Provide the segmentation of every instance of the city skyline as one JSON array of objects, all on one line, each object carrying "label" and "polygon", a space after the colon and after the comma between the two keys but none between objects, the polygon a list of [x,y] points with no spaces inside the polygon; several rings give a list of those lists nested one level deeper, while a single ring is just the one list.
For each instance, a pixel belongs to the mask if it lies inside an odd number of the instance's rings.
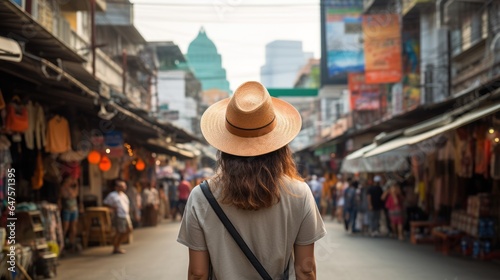
[{"label": "city skyline", "polygon": [[284,1],[280,0],[247,2],[242,0],[226,1],[217,1],[206,4],[191,0],[183,2],[169,2],[149,0],[133,0],[134,5],[135,23],[139,30],[148,41],[172,41],[179,46],[183,54],[186,54],[189,43],[196,37],[200,28],[204,27],[208,35],[213,41],[222,57],[222,64],[227,71],[227,75],[232,91],[245,80],[260,80],[260,67],[265,64],[265,45],[275,40],[297,40],[302,41],[305,52],[313,52],[316,59],[320,57],[320,10],[319,1],[303,2],[305,1]]}]

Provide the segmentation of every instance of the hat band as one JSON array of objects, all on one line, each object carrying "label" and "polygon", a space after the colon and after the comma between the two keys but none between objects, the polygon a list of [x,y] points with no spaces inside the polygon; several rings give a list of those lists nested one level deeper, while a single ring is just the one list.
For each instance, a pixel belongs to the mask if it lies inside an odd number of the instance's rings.
[{"label": "hat band", "polygon": [[276,124],[276,117],[274,117],[271,121],[271,122],[261,127],[257,128],[241,128],[236,126],[232,124],[226,119],[226,129],[231,133],[237,136],[250,138],[251,137],[257,137],[262,136],[270,132],[275,128]]}]

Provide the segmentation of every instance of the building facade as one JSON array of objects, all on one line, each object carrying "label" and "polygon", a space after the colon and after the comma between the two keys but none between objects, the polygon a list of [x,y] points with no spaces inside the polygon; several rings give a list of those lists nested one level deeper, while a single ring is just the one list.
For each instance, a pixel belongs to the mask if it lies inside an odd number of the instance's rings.
[{"label": "building facade", "polygon": [[304,65],[308,63],[308,60],[312,58],[313,54],[309,52],[304,52],[303,49],[302,42],[296,41],[277,40],[267,44],[266,46],[265,63],[261,68],[260,73],[261,81],[267,88],[293,88],[297,74]]}]

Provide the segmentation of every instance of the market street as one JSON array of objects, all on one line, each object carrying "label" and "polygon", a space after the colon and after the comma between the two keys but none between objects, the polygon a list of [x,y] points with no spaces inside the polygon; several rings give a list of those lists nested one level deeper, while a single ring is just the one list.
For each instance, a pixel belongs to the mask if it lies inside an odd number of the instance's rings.
[{"label": "market street", "polygon": [[[434,251],[433,246],[423,245],[416,246],[407,242],[403,242],[382,238],[375,239],[346,235],[339,224],[330,222],[328,217],[326,223],[328,234],[317,245],[316,249],[317,263],[317,279],[327,279],[350,280],[362,279],[385,280],[390,279],[419,280],[423,279],[448,280],[490,280],[498,279],[500,273],[500,265],[496,262],[482,262],[466,258],[444,256]],[[143,228],[135,231],[133,244],[124,246],[127,251],[126,255],[110,255],[111,247],[95,247],[85,250],[80,256],[62,259],[58,268],[58,279],[84,280],[91,279],[114,279],[118,280],[147,279],[186,279],[186,275],[188,256],[186,247],[175,242],[180,224],[165,221],[156,228]]]}]

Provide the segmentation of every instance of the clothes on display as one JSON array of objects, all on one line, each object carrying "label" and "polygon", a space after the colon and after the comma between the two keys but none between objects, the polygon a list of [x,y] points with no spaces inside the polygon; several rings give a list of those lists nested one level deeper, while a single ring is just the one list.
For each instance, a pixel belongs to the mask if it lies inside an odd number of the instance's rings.
[{"label": "clothes on display", "polygon": [[45,116],[43,108],[40,104],[36,103],[33,105],[29,100],[27,107],[28,108],[29,124],[28,128],[25,132],[24,135],[27,148],[31,150],[35,148],[39,150],[45,147],[46,137],[45,133],[46,129],[46,125]]},{"label": "clothes on display", "polygon": [[28,129],[29,123],[28,111],[27,107],[23,104],[18,96],[14,96],[10,102],[7,107],[7,114],[6,127],[7,131],[13,132],[15,133],[24,132]]},{"label": "clothes on display", "polygon": [[60,115],[56,115],[48,121],[46,137],[47,141],[45,148],[48,153],[63,153],[69,151],[71,148],[71,138],[68,120]]}]

